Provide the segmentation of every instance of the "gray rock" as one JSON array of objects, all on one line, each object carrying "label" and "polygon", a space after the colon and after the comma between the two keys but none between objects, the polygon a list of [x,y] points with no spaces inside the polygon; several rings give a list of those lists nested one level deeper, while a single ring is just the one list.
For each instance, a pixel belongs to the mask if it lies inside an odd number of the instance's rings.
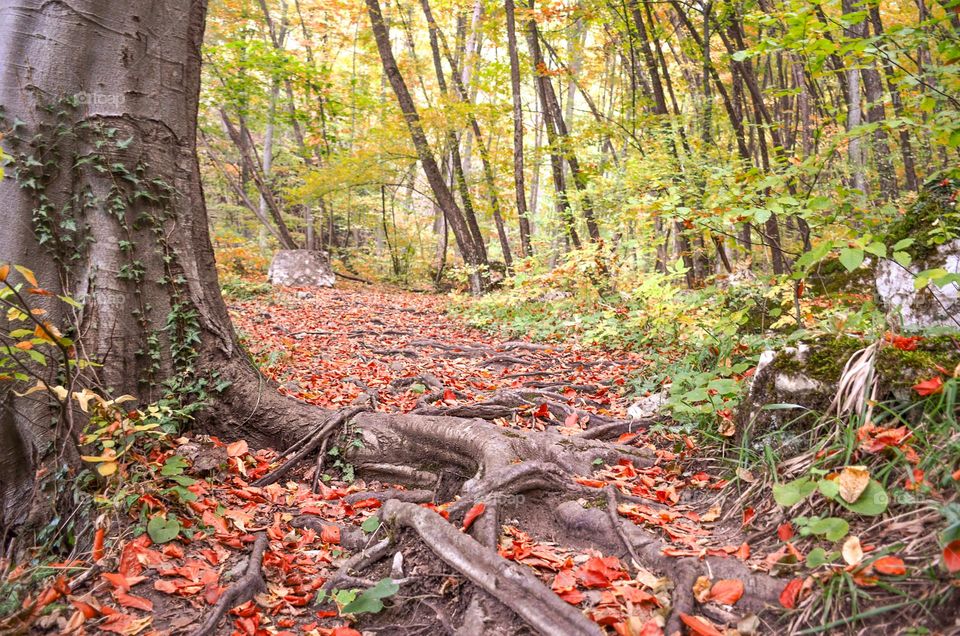
[{"label": "gray rock", "polygon": [[651,418],[659,414],[666,403],[669,396],[669,391],[661,391],[642,398],[628,408],[628,415],[635,420]]},{"label": "gray rock", "polygon": [[960,326],[960,289],[957,284],[950,284],[941,289],[932,284],[921,290],[913,288],[916,274],[927,269],[942,268],[951,273],[960,273],[960,240],[953,240],[938,247],[932,255],[905,268],[890,260],[881,259],[876,268],[876,290],[882,304],[889,314],[899,317],[900,328],[911,330],[938,326],[955,327]]},{"label": "gray rock", "polygon": [[297,287],[333,287],[335,283],[335,277],[330,264],[328,256],[325,252],[304,250],[281,250],[276,253],[270,267],[268,275],[269,282],[275,285],[281,285]]}]

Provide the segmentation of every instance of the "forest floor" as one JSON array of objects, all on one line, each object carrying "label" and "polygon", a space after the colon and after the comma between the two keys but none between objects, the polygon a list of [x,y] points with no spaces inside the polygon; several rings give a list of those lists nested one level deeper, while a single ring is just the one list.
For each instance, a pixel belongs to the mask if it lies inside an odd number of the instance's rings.
[{"label": "forest floor", "polygon": [[[324,425],[344,432],[317,445],[314,424],[304,423],[304,439],[293,449],[253,449],[244,441],[186,437],[143,458],[171,483],[139,493],[147,514],[163,520],[139,536],[123,533],[84,577],[96,584],[88,594],[69,597],[75,612],[45,617],[39,626],[55,631],[82,625],[115,633],[268,634],[448,634],[602,633],[634,636],[666,633],[721,634],[784,633],[784,610],[797,608],[814,583],[799,576],[792,530],[769,496],[747,502],[743,483],[728,483],[729,469],[690,438],[626,416],[630,401],[621,392],[626,376],[643,371],[647,361],[636,353],[583,348],[575,342],[539,343],[501,340],[466,326],[446,313],[443,297],[345,284],[329,290],[276,289],[265,295],[228,301],[235,324],[264,373],[287,394],[335,413]],[[369,430],[388,438],[393,427],[413,436],[390,450],[420,460],[406,472],[388,466]],[[463,451],[503,456],[495,472],[496,457],[463,461],[446,456]],[[448,428],[434,438],[413,424],[425,422]],[[520,447],[537,451],[529,462],[520,455]],[[350,421],[362,410],[367,412],[354,431]],[[484,489],[483,480],[497,478],[497,485]],[[164,537],[167,522],[180,524]]]}]

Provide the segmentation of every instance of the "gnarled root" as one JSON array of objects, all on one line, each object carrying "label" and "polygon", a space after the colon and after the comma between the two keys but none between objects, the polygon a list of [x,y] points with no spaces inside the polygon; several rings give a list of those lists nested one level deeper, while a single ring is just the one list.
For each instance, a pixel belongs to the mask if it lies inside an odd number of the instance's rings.
[{"label": "gnarled root", "polygon": [[262,563],[264,554],[269,544],[268,537],[264,534],[259,534],[255,540],[244,575],[225,591],[203,623],[192,632],[190,636],[208,636],[215,633],[218,624],[229,610],[251,599],[264,585],[264,578],[262,572]]},{"label": "gnarled root", "polygon": [[562,634],[567,636],[596,635],[600,630],[578,610],[560,599],[528,570],[501,557],[495,552],[453,527],[433,511],[416,505],[390,500],[383,506],[382,515],[387,523],[412,528],[438,557],[516,613],[531,627],[541,634],[552,636]]}]

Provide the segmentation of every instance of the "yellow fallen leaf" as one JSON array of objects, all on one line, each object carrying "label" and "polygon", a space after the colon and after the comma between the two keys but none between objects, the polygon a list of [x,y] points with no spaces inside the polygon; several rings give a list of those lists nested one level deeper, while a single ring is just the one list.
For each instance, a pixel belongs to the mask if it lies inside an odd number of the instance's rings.
[{"label": "yellow fallen leaf", "polygon": [[117,463],[112,461],[108,461],[100,464],[97,468],[98,473],[104,476],[108,476],[113,474],[117,471],[118,467]]},{"label": "yellow fallen leaf", "polygon": [[709,598],[711,587],[712,589],[712,582],[707,576],[699,576],[695,582],[692,588],[694,596],[699,603],[706,603]]},{"label": "yellow fallen leaf", "polygon": [[857,501],[867,487],[870,481],[870,472],[863,466],[848,466],[843,469],[840,474],[838,479],[839,493],[842,499],[848,503],[853,503]]},{"label": "yellow fallen leaf", "polygon": [[846,563],[851,566],[859,564],[863,559],[863,550],[859,538],[856,536],[850,536],[844,543],[841,550],[842,555]]}]

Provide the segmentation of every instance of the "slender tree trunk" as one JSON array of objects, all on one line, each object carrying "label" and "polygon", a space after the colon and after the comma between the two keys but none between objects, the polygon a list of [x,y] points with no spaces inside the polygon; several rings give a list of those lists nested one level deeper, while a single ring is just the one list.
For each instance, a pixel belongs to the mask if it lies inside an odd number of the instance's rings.
[{"label": "slender tree trunk", "polygon": [[524,128],[518,48],[516,34],[514,0],[505,0],[505,6],[508,48],[510,63],[511,87],[513,110],[513,157],[515,196],[519,223],[521,247],[523,254],[528,257],[533,255],[530,226],[525,189],[524,162]]},{"label": "slender tree trunk", "polygon": [[[845,72],[847,91],[847,130],[850,135],[847,152],[851,176],[851,186],[864,194],[868,193],[867,185],[864,170],[864,157],[861,139],[855,132],[862,122],[860,71],[853,66],[854,63],[852,59]],[[845,34],[847,38],[854,39],[864,37],[863,22],[845,27]],[[859,9],[854,0],[842,0],[842,6],[844,14],[849,14]]]},{"label": "slender tree trunk", "polygon": [[486,257],[481,245],[476,245],[465,219],[450,190],[444,180],[421,124],[418,112],[404,80],[399,70],[391,48],[389,34],[381,12],[378,0],[366,0],[372,29],[385,74],[392,87],[406,122],[423,169],[435,198],[446,216],[465,262],[471,269],[470,275],[471,289],[476,295],[483,292],[485,286],[480,269],[487,267]]},{"label": "slender tree trunk", "polygon": [[[918,181],[916,172],[914,152],[912,146],[909,131],[904,127],[900,127],[898,134],[900,151],[904,169],[905,187],[912,191],[918,191]],[[885,55],[882,59],[882,66],[886,81],[887,90],[890,96],[894,115],[899,118],[904,116],[904,110],[901,93],[896,84],[896,77],[893,66],[889,59]],[[874,35],[879,37],[883,35],[884,29],[879,8],[875,5],[870,7],[870,20]]]}]

